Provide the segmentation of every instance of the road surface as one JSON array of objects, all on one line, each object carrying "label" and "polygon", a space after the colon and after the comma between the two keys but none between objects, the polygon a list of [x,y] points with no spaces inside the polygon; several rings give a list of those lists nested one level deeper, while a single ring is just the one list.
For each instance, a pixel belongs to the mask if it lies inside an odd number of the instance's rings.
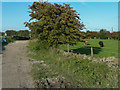
[{"label": "road surface", "polygon": [[31,75],[29,73],[31,69],[31,65],[29,61],[29,57],[28,59],[26,51],[26,46],[28,42],[29,41],[26,40],[22,41],[16,41],[13,43],[11,43],[6,46],[5,45],[5,50],[3,50],[2,59],[2,88],[34,88],[33,83],[33,81]]}]

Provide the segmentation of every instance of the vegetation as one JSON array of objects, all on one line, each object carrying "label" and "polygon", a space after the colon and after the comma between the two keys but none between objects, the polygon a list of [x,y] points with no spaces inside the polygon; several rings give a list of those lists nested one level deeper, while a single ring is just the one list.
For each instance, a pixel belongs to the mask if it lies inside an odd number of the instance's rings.
[{"label": "vegetation", "polygon": [[[71,51],[72,49],[73,53],[77,53],[89,55],[91,54],[90,49],[92,46],[93,48],[94,57],[105,57],[114,56],[118,59],[118,42],[115,38],[120,40],[120,32],[114,32],[110,33],[110,32],[104,29],[102,29],[98,32],[93,31],[81,32],[82,29],[85,28],[83,23],[82,23],[80,18],[76,11],[69,5],[64,3],[63,5],[57,4],[53,4],[46,2],[35,2],[30,6],[29,7],[30,11],[29,11],[31,19],[30,18],[29,22],[25,22],[25,26],[29,28],[32,31],[24,30],[16,31],[12,30],[8,30],[4,33],[0,33],[3,35],[7,33],[6,43],[5,42],[1,43],[4,45],[13,41],[15,40],[10,37],[20,38],[25,37],[29,37],[30,34],[32,38],[36,40],[35,41],[31,41],[28,46],[29,51],[33,52],[29,54],[30,57],[36,59],[32,61],[34,62],[36,60],[41,63],[33,63],[31,73],[35,81],[36,80],[40,80],[48,78],[59,78],[63,77],[73,85],[73,87],[88,88],[118,88],[118,69],[117,65],[111,66],[111,67],[106,64],[107,63],[98,62],[94,62],[87,59],[78,58],[71,55],[63,55],[57,48],[61,49],[67,52]],[[85,45],[81,41],[87,38],[89,44]],[[104,44],[104,47],[100,47],[98,43],[102,40]],[[68,85],[64,83],[65,84],[61,87],[68,88],[70,87]],[[115,40],[107,40],[109,39],[113,39]],[[98,38],[96,39],[92,40],[94,39],[93,38]],[[88,39],[88,38],[92,38],[92,39]]]},{"label": "vegetation", "polygon": [[[79,53],[89,55],[91,55],[91,47],[93,47],[94,58],[95,57],[102,57],[100,58],[105,57],[109,57],[113,56],[117,58],[118,58],[118,40],[110,40],[106,39],[108,40],[104,39],[86,39],[88,40],[88,44],[86,45],[85,46],[83,42],[79,42],[75,45],[73,47],[71,44],[70,48],[70,52],[72,49],[74,53]],[[60,45],[59,48],[60,49],[67,51],[66,47],[68,46],[65,44],[64,45]],[[99,42],[99,41],[103,41],[104,45],[104,47],[100,47]]]},{"label": "vegetation", "polygon": [[7,43],[14,42],[15,40],[9,37],[7,37],[6,40]]},{"label": "vegetation", "polygon": [[7,37],[6,40],[6,42],[2,42],[2,44],[3,46],[8,44],[9,43],[16,41],[15,40],[9,37]]},{"label": "vegetation", "polygon": [[82,38],[89,38],[89,37],[93,39],[95,38],[100,39],[109,39],[120,40],[120,31],[116,32],[115,31],[113,32],[108,31],[105,29],[100,29],[100,31],[99,32],[95,31],[93,31],[81,32],[82,36]]},{"label": "vegetation", "polygon": [[[80,41],[80,30],[83,29],[84,25],[79,21],[81,20],[78,15],[76,11],[69,5],[64,3],[63,5],[47,3],[43,2],[35,2],[32,4],[33,5],[29,7],[31,11],[29,16],[31,17],[30,21],[29,22],[25,22],[26,26],[31,30],[31,34],[33,38],[37,38],[38,40],[42,42],[46,42],[49,47],[56,47],[60,44],[68,44],[68,52],[69,50],[69,44],[74,44],[78,41]],[[34,21],[30,22],[32,21],[31,20],[36,20]]]},{"label": "vegetation", "polygon": [[[93,47],[94,55],[97,58],[99,54],[101,58],[102,56],[107,57],[112,55],[110,54],[105,54],[107,50],[115,52],[113,50],[117,51],[117,49],[112,49],[111,45],[115,47],[116,48],[115,44],[116,46],[117,40],[113,43],[103,40],[102,40],[104,44],[105,47],[101,48],[98,43],[99,41],[98,39],[92,40],[93,39],[88,40],[89,44],[84,46],[82,45],[84,44],[79,41],[84,37],[85,38],[91,37],[92,38],[97,37],[95,38],[107,39],[111,37],[113,38],[113,37],[110,32],[105,31],[107,30],[102,29],[98,32],[93,32],[87,31],[86,33],[84,32],[79,31],[82,30],[84,26],[80,21],[79,14],[68,5],[66,4],[60,5],[55,3],[55,4],[48,3],[44,2],[35,2],[28,8],[31,10],[29,15],[31,18],[29,22],[25,22],[26,27],[28,27],[31,31],[31,35],[33,39],[37,39],[34,41],[29,43],[28,49],[32,51],[34,53],[29,54],[30,57],[35,59],[39,62],[41,61],[45,63],[33,63],[33,67],[31,73],[34,79],[34,80],[38,80],[42,81],[42,79],[48,78],[52,78],[65,77],[68,81],[72,83],[73,87],[94,88],[117,88],[118,86],[117,70],[117,66],[108,67],[106,63],[93,62],[89,60],[80,58],[73,57],[72,55],[70,56],[68,55],[64,56],[63,53],[59,52],[56,48],[60,47],[59,48],[69,52],[72,49],[74,53],[78,53],[90,55],[90,48]],[[69,86],[65,84],[64,87],[69,87]],[[117,56],[116,52],[115,54],[111,54],[115,56]],[[37,87],[41,87],[39,83]],[[35,21],[30,21],[33,20]]]},{"label": "vegetation", "polygon": [[19,30],[17,33],[17,35],[23,37],[27,37],[28,39],[29,35],[29,31],[27,30]]},{"label": "vegetation", "polygon": [[12,30],[8,30],[5,32],[7,35],[8,36],[12,36],[17,35],[17,31]]},{"label": "vegetation", "polygon": [[29,38],[29,31],[27,30],[21,30],[17,31],[13,30],[8,30],[4,33],[8,34],[6,35],[10,37],[17,36]]},{"label": "vegetation", "polygon": [[[104,63],[93,62],[89,60],[84,60],[80,58],[76,58],[71,56],[63,56],[63,54],[59,52],[54,49],[54,50],[41,48],[38,46],[41,46],[40,42],[30,42],[28,48],[30,50],[35,53],[33,54],[29,54],[29,56],[39,61],[44,61],[46,65],[44,68],[41,63],[34,63],[33,65],[32,74],[34,78],[34,80],[41,80],[43,78],[55,78],[59,76],[65,77],[67,80],[73,84],[73,86],[77,87],[86,88],[118,88],[118,80],[117,75],[118,75],[116,67],[109,67]],[[66,86],[65,86],[66,88],[68,87]]]}]

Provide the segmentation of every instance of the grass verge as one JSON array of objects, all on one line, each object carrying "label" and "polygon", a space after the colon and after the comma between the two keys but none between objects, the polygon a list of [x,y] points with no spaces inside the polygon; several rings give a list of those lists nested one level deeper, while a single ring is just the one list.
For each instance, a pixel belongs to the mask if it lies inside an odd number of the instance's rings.
[{"label": "grass verge", "polygon": [[61,76],[59,77],[64,77],[76,87],[87,88],[118,88],[118,76],[117,67],[109,67],[104,63],[93,62],[89,60],[84,60],[80,58],[76,58],[71,56],[63,56],[63,54],[58,51],[49,49],[45,49],[41,48],[41,44],[37,42],[30,42],[28,48],[31,51],[35,53],[33,54],[29,54],[30,57],[33,58],[38,61],[44,61],[44,64],[38,63],[34,63],[32,69],[31,73],[35,81],[36,80],[41,80],[43,78],[51,78]]}]

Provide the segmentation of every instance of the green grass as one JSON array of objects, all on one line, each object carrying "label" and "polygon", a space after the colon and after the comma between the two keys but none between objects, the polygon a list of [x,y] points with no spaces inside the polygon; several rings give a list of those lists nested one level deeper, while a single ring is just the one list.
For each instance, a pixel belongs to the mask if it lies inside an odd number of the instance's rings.
[{"label": "green grass", "polygon": [[[88,39],[88,45],[84,45],[84,43],[83,42],[79,42],[75,45],[74,46],[70,46],[70,50],[73,50],[74,53],[79,53],[84,54],[91,55],[91,47],[93,47],[94,58],[95,57],[102,57],[100,58],[104,57],[108,57],[113,56],[117,58],[118,58],[118,40],[112,40],[98,39]],[[59,48],[63,50],[67,51],[67,45],[60,45]],[[100,47],[99,45],[99,41],[103,41],[104,45],[104,47]]]},{"label": "green grass", "polygon": [[55,50],[47,49],[49,50],[37,48],[40,44],[40,42],[38,46],[38,43],[34,42],[30,42],[28,48],[30,50],[34,52],[34,54],[29,54],[29,56],[37,60],[43,60],[47,66],[45,67],[41,66],[41,64],[37,63],[38,64],[33,64],[32,73],[33,78],[36,80],[40,80],[42,78],[53,77],[62,76],[64,77],[75,86],[78,86],[82,88],[114,88],[118,88],[118,84],[117,67],[109,67],[104,63],[93,62],[89,60],[84,60],[80,58],[76,58],[71,56],[63,56],[62,53],[58,52]]}]

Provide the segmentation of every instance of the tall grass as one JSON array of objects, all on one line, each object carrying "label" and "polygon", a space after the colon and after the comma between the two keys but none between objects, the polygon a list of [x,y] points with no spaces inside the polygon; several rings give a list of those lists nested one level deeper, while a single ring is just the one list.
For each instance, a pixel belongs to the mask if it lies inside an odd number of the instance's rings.
[{"label": "tall grass", "polygon": [[37,63],[38,64],[33,64],[32,74],[35,80],[38,80],[42,78],[51,77],[55,77],[60,76],[64,77],[75,86],[78,86],[84,88],[116,88],[118,87],[118,83],[117,68],[115,67],[109,67],[104,63],[93,62],[89,60],[84,60],[80,58],[76,58],[71,56],[63,56],[63,54],[55,50],[39,48],[40,46],[41,48],[41,44],[37,42],[30,42],[29,45],[28,49],[32,51],[36,54],[30,54],[29,56],[39,61],[43,60],[47,65],[46,67],[42,67],[41,64]]}]

